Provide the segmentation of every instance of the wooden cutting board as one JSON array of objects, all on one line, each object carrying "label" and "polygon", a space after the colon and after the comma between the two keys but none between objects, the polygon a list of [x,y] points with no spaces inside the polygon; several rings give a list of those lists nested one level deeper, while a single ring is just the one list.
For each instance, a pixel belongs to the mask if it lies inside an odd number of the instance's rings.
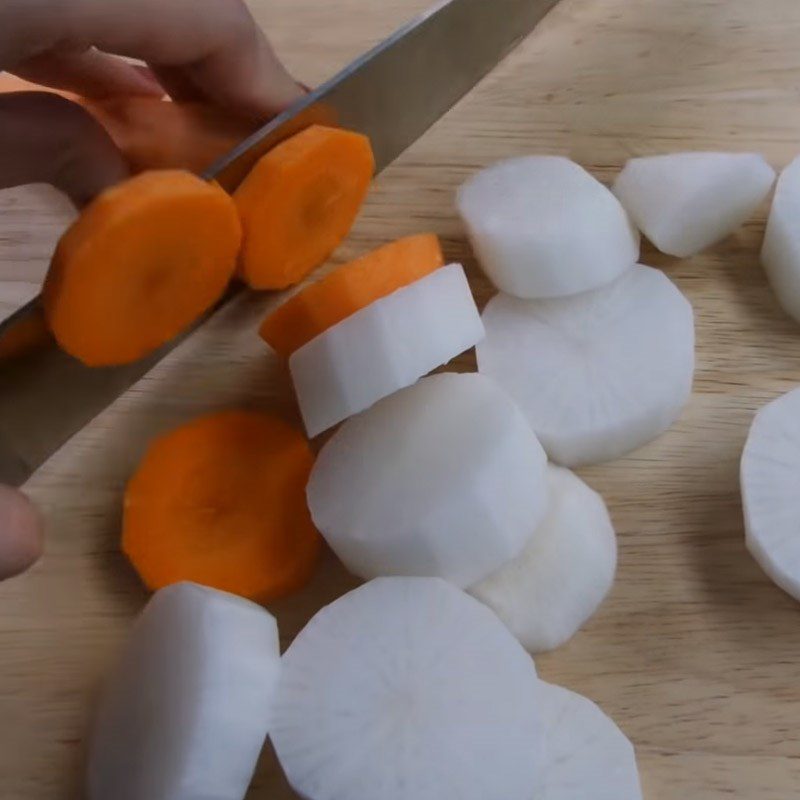
[{"label": "wooden cutting board", "polygon": [[[698,335],[696,392],[681,421],[665,436],[628,458],[581,473],[606,497],[620,536],[620,568],[614,592],[595,618],[567,647],[536,660],[543,677],[589,695],[613,716],[637,746],[646,795],[650,800],[784,799],[800,796],[800,683],[800,615],[796,604],[767,581],[744,549],[737,471],[740,452],[754,410],[800,382],[800,328],[781,316],[758,265],[764,210],[735,235],[700,257],[679,263],[645,248],[642,261],[665,269],[695,305]],[[400,235],[431,229],[440,234],[449,257],[466,261],[481,305],[491,293],[470,255],[453,209],[453,190],[470,172],[499,158],[526,153],[567,153],[607,182],[629,156],[689,149],[757,150],[779,168],[800,152],[800,5],[794,0],[565,0],[520,49],[378,180],[354,233],[333,259],[337,263]],[[0,585],[0,797],[4,800],[73,800],[80,795],[86,718],[99,677],[147,597],[117,551],[122,487],[149,437],[202,411],[240,405],[294,411],[285,374],[255,336],[254,327],[274,298],[247,298],[217,318],[59,452],[27,486],[48,517],[47,556],[28,576]],[[310,84],[324,78],[427,4],[421,0],[251,0],[254,12],[298,77]],[[69,217],[68,207],[51,192],[29,189],[0,194],[0,314],[33,293],[58,231]],[[329,556],[309,590],[275,607],[287,643],[315,610],[354,583]],[[250,797],[277,800],[293,797],[269,753],[265,755]]]}]

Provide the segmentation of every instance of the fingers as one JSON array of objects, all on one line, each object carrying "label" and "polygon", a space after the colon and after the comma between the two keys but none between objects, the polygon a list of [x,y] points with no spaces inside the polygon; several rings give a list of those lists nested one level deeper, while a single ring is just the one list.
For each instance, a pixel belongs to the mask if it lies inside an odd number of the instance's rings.
[{"label": "fingers", "polygon": [[57,95],[35,92],[0,96],[0,188],[33,183],[50,183],[65,192],[78,207],[83,206],[104,189],[128,177],[128,168],[123,158],[103,128],[81,107]]},{"label": "fingers", "polygon": [[72,92],[85,97],[99,99],[115,95],[141,95],[161,97],[165,91],[153,73],[147,69],[128,63],[120,58],[91,49],[80,53],[47,53],[28,59],[14,69],[15,74],[27,80],[40,85]]},{"label": "fingers", "polygon": [[282,110],[303,94],[302,90],[284,68],[241,0],[101,0],[4,0],[0,5],[0,68],[12,68],[9,59],[18,63],[46,50],[62,49],[79,50],[92,45],[103,51],[142,59],[155,67],[179,72],[182,83],[176,94],[199,93],[208,101],[246,113],[267,116]]},{"label": "fingers", "polygon": [[27,498],[20,492],[5,486],[0,486],[0,581],[23,572],[36,562],[42,553],[43,535],[43,526],[39,514]]}]

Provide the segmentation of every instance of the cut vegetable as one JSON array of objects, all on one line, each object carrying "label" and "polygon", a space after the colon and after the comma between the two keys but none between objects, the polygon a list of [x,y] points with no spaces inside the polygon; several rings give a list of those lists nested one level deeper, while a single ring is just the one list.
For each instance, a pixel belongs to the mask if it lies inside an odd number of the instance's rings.
[{"label": "cut vegetable", "polygon": [[613,190],[639,228],[659,250],[677,257],[691,256],[731,234],[745,222],[766,197],[775,179],[775,171],[760,155],[693,152],[630,159],[615,182]]},{"label": "cut vegetable", "polygon": [[260,336],[284,359],[328,329],[374,302],[418,280],[444,265],[443,255],[437,237],[433,234],[422,234],[399,239],[339,268],[296,294],[266,318],[260,330]]},{"label": "cut vegetable", "polygon": [[318,613],[290,646],[284,657],[271,741],[293,788],[308,800],[532,800],[538,781],[543,736],[537,706],[540,689],[533,662],[494,615],[478,602],[440,580],[419,578],[381,578],[349,593]]},{"label": "cut vegetable", "polygon": [[694,368],[694,332],[692,306],[662,272],[638,265],[607,287],[570,298],[526,302],[503,294],[489,302],[483,316],[487,335],[477,348],[479,371],[496,379],[521,406],[551,459],[566,467],[609,461],[637,448],[661,434],[676,420],[690,395]]},{"label": "cut vegetable", "polygon": [[280,666],[278,631],[274,618],[255,604],[205,587],[184,583],[157,592],[139,617],[119,661],[106,686],[91,738],[88,772],[89,800],[243,800],[271,722]]},{"label": "cut vegetable", "polygon": [[361,310],[323,333],[292,355],[289,364],[299,404],[308,434],[314,436],[355,414],[368,408],[381,399],[416,382],[419,378],[475,345],[484,335],[483,326],[462,266],[454,264],[440,269]]},{"label": "cut vegetable", "polygon": [[522,553],[471,590],[474,595],[493,609],[525,647],[532,652],[543,652],[560,646],[570,639],[595,612],[611,589],[615,573],[617,549],[615,533],[603,499],[574,474],[564,468],[550,466],[547,473],[549,505],[547,515]]},{"label": "cut vegetable", "polygon": [[330,255],[350,230],[368,190],[375,166],[369,139],[361,134],[316,125],[310,127],[274,148],[262,157],[233,195],[242,220],[244,235],[239,274],[252,287],[258,289],[282,289],[297,283]]},{"label": "cut vegetable", "polygon": [[507,160],[481,171],[459,190],[457,204],[477,257],[489,278],[502,291],[523,298],[543,298],[569,295],[589,290],[610,282],[636,263],[639,255],[639,236],[621,206],[612,193],[578,165],[562,157],[539,156]]},{"label": "cut vegetable", "polygon": [[234,271],[241,238],[240,224],[231,198],[221,189],[184,171],[161,171],[142,174],[104,192],[87,207],[59,241],[42,291],[47,322],[62,348],[89,366],[106,366],[136,361],[171,339],[208,311],[223,293]]},{"label": "cut vegetable", "polygon": [[265,602],[300,588],[309,580],[315,566],[321,541],[310,519],[305,496],[305,488],[314,460],[305,437],[280,419],[256,412],[230,411],[202,417],[159,438],[150,447],[126,491],[122,547],[147,586],[154,589],[186,579]]},{"label": "cut vegetable", "polygon": [[800,157],[783,171],[778,182],[769,217],[762,252],[761,259],[770,283],[781,306],[790,316],[800,323],[800,223]]},{"label": "cut vegetable", "polygon": [[24,312],[14,320],[10,320],[0,337],[0,362],[12,360],[26,355],[42,347],[52,340],[43,311],[38,307],[29,313]]},{"label": "cut vegetable", "polygon": [[800,516],[800,496],[797,489],[800,478],[800,389],[796,389],[767,405],[757,414],[750,430],[741,461],[741,483],[747,547],[760,566],[775,583],[796,599],[800,600],[800,537],[798,533],[797,521]]},{"label": "cut vegetable", "polygon": [[540,682],[539,705],[546,737],[541,785],[531,798],[538,800],[642,800],[642,794],[635,753],[631,743],[614,722],[596,705],[585,697],[560,687]]},{"label": "cut vegetable", "polygon": [[307,487],[313,520],[350,572],[365,578],[387,575],[439,576],[463,588],[479,581],[521,552],[546,510],[545,454],[519,409],[492,380],[476,374],[431,376],[375,405],[372,409],[345,423],[321,451]]}]

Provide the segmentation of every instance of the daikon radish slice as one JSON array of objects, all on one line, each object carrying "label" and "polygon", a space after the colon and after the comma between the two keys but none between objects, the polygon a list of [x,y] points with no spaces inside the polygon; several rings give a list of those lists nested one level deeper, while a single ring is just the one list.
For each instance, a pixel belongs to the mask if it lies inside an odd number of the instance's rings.
[{"label": "daikon radish slice", "polygon": [[368,408],[381,399],[412,384],[424,375],[475,345],[485,333],[462,266],[453,264],[442,268],[362,309],[329,329],[295,352],[289,360],[291,374],[307,432],[312,437],[355,414]]},{"label": "daikon radish slice", "polygon": [[92,735],[88,768],[89,800],[243,800],[269,728],[280,666],[277,624],[263,608],[241,598],[191,583],[179,583],[156,592],[140,616],[104,692]]},{"label": "daikon radish slice", "polygon": [[285,652],[271,738],[286,775],[297,793],[307,800],[533,800],[539,778],[543,733],[538,713],[540,689],[533,661],[493,614],[474,599],[436,578],[378,578],[335,601],[316,615]]},{"label": "daikon radish slice", "polygon": [[546,738],[544,764],[542,772],[543,780],[531,800],[643,800],[635,753],[632,744],[610,717],[589,699],[561,687],[540,682],[539,707],[542,714]]},{"label": "daikon radish slice", "polygon": [[483,313],[487,337],[478,347],[479,371],[497,380],[521,406],[551,459],[566,467],[609,461],[633,450],[658,436],[677,419],[691,392],[694,364],[694,332],[692,306],[660,271],[638,265],[607,287],[574,297],[526,302],[506,295],[495,296]]},{"label": "daikon radish slice", "polygon": [[320,452],[308,486],[309,505],[315,524],[350,572],[365,578],[389,575],[439,576],[463,588],[477,582],[520,553],[546,513],[545,455],[526,419],[510,398],[489,378],[475,374],[431,376],[386,399],[344,424]]},{"label": "daikon radish slice", "polygon": [[800,223],[800,157],[783,170],[778,182],[768,221],[761,257],[762,263],[780,306],[792,317],[800,323]]},{"label": "daikon radish slice", "polygon": [[462,186],[458,193],[457,206],[480,264],[492,282],[502,291],[523,298],[545,298],[575,294],[609,283],[637,262],[639,254],[639,237],[622,207],[610,191],[578,165],[563,157],[535,156],[506,160],[481,171]]},{"label": "daikon radish slice", "polygon": [[529,652],[542,652],[556,648],[568,641],[594,613],[610,590],[614,579],[617,551],[616,536],[603,499],[571,471],[550,465],[547,475],[549,502],[547,515],[521,554],[471,589],[471,593],[494,610]]},{"label": "daikon radish slice", "polygon": [[694,255],[731,234],[745,222],[766,197],[775,180],[775,171],[760,155],[748,153],[683,152],[672,154],[630,159],[615,182],[613,190],[638,227],[660,251],[679,257]]},{"label": "daikon radish slice", "polygon": [[766,573],[776,584],[796,599],[800,600],[800,496],[797,489],[800,484],[800,389],[795,389],[764,407],[756,416],[750,430],[741,461],[741,484],[747,548]]}]

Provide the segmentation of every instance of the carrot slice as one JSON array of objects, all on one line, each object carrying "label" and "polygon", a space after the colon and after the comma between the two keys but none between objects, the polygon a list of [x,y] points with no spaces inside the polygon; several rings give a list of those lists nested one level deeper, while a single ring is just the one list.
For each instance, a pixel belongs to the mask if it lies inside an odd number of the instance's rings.
[{"label": "carrot slice", "polygon": [[0,337],[0,361],[9,361],[26,355],[52,341],[42,310],[38,308],[33,313],[20,317],[16,322],[11,322]]},{"label": "carrot slice", "polygon": [[126,491],[122,541],[122,548],[147,586],[154,590],[179,581],[188,580],[262,601],[275,599],[303,586],[313,573],[322,540],[312,524],[304,490],[315,459],[303,434],[276,417],[256,412],[230,411],[201,417],[157,439],[148,450]]},{"label": "carrot slice", "polygon": [[47,322],[62,348],[89,366],[123,364],[139,359],[178,334],[209,309],[223,293],[233,273],[241,238],[241,227],[232,200],[221,188],[182,171],[157,171],[144,173],[109,189],[93,201],[66,232],[58,244],[42,291]]},{"label": "carrot slice", "polygon": [[403,238],[379,248],[337,269],[293,296],[266,318],[260,329],[260,335],[280,356],[287,358],[295,351],[331,327],[372,303],[418,280],[442,266],[444,259],[438,239],[435,234],[421,234]]},{"label": "carrot slice", "polygon": [[244,281],[255,289],[282,289],[296,283],[328,257],[349,232],[366,195],[375,165],[369,140],[363,135],[338,129],[314,125],[277,146],[262,157],[233,195],[243,224],[243,246],[239,271]]}]

